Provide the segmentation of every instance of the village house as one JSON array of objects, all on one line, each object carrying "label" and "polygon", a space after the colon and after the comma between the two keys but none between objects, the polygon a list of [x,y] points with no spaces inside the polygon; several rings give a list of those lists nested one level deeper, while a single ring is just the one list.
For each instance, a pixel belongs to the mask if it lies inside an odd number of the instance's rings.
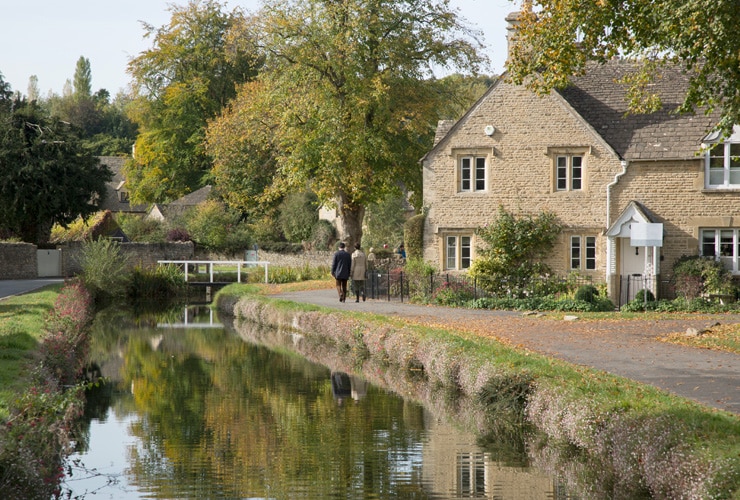
[{"label": "village house", "polygon": [[686,94],[688,79],[678,68],[666,67],[650,89],[661,97],[663,109],[649,114],[628,114],[627,85],[618,83],[624,75],[635,70],[634,62],[616,59],[601,65],[590,65],[584,75],[573,78],[570,86],[540,97],[525,88],[507,82],[505,74],[456,122],[440,122],[433,148],[422,158],[424,202],[427,212],[424,237],[424,258],[446,271],[464,272],[475,258],[477,245],[475,229],[494,220],[500,206],[514,215],[536,215],[544,211],[555,213],[564,229],[546,264],[562,277],[574,272],[606,284],[610,298],[619,300],[628,279],[659,294],[660,277],[670,276],[673,264],[680,256],[701,254],[719,259],[735,274],[740,274],[739,252],[740,214],[740,127],[727,139],[715,131],[718,115],[676,113]]}]

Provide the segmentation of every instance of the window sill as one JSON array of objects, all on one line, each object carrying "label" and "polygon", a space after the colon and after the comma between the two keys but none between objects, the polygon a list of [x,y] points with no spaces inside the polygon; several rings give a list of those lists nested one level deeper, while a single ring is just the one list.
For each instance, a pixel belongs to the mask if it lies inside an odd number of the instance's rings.
[{"label": "window sill", "polygon": [[701,190],[702,194],[714,194],[731,193],[735,193],[740,192],[740,186],[736,186],[734,187],[719,187],[713,188],[715,187],[706,188],[706,187]]}]

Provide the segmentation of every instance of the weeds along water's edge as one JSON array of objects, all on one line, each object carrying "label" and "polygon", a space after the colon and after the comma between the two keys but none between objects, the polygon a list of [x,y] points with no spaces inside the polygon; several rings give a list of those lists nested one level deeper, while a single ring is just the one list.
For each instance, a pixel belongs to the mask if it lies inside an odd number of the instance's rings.
[{"label": "weeds along water's edge", "polygon": [[[486,436],[508,439],[510,434],[524,434],[528,461],[565,479],[571,489],[584,498],[626,497],[681,498],[740,498],[740,419],[735,415],[711,409],[636,382],[501,345],[489,339],[474,340],[450,330],[433,329],[375,315],[343,312],[251,294],[236,297],[227,293],[218,294],[216,307],[233,317],[237,330],[245,338],[285,348],[337,370],[360,374],[371,382],[421,402],[433,412],[443,413]],[[256,324],[276,328],[261,333]]]},{"label": "weeds along water's edge", "polygon": [[64,475],[64,461],[73,448],[74,427],[83,410],[85,384],[80,382],[87,359],[90,327],[95,310],[93,298],[81,282],[74,280],[66,283],[53,300],[53,305],[44,316],[43,327],[31,321],[25,334],[38,340],[27,347],[28,355],[23,362],[24,380],[15,382],[18,393],[6,396],[7,413],[0,428],[0,489],[5,499],[51,498],[59,495],[61,480]]}]

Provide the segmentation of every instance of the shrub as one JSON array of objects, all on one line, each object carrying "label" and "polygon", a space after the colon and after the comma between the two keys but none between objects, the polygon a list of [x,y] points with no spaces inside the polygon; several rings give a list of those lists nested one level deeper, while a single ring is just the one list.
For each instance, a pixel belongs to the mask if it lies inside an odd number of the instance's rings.
[{"label": "shrub", "polygon": [[120,246],[117,242],[106,239],[101,239],[86,242],[82,247],[79,261],[82,271],[82,280],[85,286],[96,300],[125,296],[127,282],[129,278],[126,258],[121,252]]},{"label": "shrub", "polygon": [[526,293],[531,283],[541,277],[550,275],[550,269],[541,261],[552,248],[561,230],[555,214],[543,212],[536,216],[526,215],[516,218],[499,206],[498,216],[490,225],[480,228],[475,232],[485,244],[469,270],[470,276],[477,279],[491,292],[522,296]]},{"label": "shrub", "polygon": [[301,193],[293,193],[286,196],[279,208],[280,214],[278,218],[283,234],[288,241],[295,243],[300,243],[304,241],[308,241],[311,237],[314,224],[319,220],[318,213],[319,204],[317,196],[311,192],[303,192]]},{"label": "shrub", "polygon": [[328,220],[320,219],[314,223],[311,232],[310,240],[309,241],[312,248],[319,250],[325,250],[330,249],[333,243],[336,239],[336,233],[335,228]]},{"label": "shrub", "polygon": [[187,242],[192,240],[187,230],[180,228],[173,228],[168,231],[166,237],[166,242]]},{"label": "shrub", "polygon": [[363,245],[368,248],[373,247],[377,249],[386,243],[393,242],[401,242],[404,238],[404,224],[406,220],[407,206],[406,200],[404,194],[391,194],[378,203],[372,204],[367,207],[366,214],[364,221],[365,225],[365,229],[363,233]]},{"label": "shrub", "polygon": [[115,216],[115,218],[122,230],[131,241],[152,243],[155,242],[160,242],[165,239],[165,228],[162,222],[154,219],[148,219],[139,215],[120,213]]},{"label": "shrub", "polygon": [[584,301],[590,303],[594,303],[599,294],[598,290],[595,286],[591,285],[584,285],[579,287],[575,295],[576,300]]},{"label": "shrub", "polygon": [[422,213],[409,218],[404,225],[404,239],[406,252],[408,258],[416,258],[421,259],[423,256],[423,241],[425,216]]},{"label": "shrub", "polygon": [[417,302],[425,302],[431,287],[430,277],[437,272],[436,268],[427,262],[420,258],[408,258],[404,268],[404,275],[408,285],[408,293],[411,300]]},{"label": "shrub", "polygon": [[689,301],[701,295],[714,294],[728,295],[733,293],[732,276],[724,267],[722,263],[710,257],[694,256],[683,256],[674,263],[673,270],[673,283],[677,294]]},{"label": "shrub", "polygon": [[159,266],[153,270],[143,269],[139,267],[135,268],[132,274],[127,293],[129,298],[135,298],[170,297],[174,295],[180,295],[186,289],[187,285],[184,280],[183,271],[178,267],[174,265],[168,265],[166,266]]},{"label": "shrub", "polygon": [[447,306],[463,306],[474,299],[475,295],[473,287],[466,283],[445,281],[442,285],[438,287],[433,291],[431,301],[436,304]]},{"label": "shrub", "polygon": [[634,301],[638,301],[645,302],[645,301],[649,302],[653,302],[655,301],[655,297],[651,290],[641,289],[636,293]]},{"label": "shrub", "polygon": [[209,250],[228,252],[243,250],[252,246],[252,239],[245,223],[241,221],[241,214],[229,209],[222,203],[215,200],[207,200],[188,211],[184,218],[185,226],[192,239]]}]

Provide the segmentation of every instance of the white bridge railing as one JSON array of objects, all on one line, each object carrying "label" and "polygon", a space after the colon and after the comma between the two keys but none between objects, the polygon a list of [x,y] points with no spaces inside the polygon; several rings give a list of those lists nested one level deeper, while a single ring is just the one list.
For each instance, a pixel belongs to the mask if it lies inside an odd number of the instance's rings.
[{"label": "white bridge railing", "polygon": [[231,268],[237,266],[237,282],[241,283],[242,267],[264,266],[264,271],[265,283],[268,284],[268,275],[269,261],[214,261],[192,260],[158,260],[158,265],[174,265],[183,266],[184,270],[185,281],[188,282],[189,276],[189,269],[190,265],[208,265],[209,280],[212,284],[214,281],[214,266],[227,266]]}]

